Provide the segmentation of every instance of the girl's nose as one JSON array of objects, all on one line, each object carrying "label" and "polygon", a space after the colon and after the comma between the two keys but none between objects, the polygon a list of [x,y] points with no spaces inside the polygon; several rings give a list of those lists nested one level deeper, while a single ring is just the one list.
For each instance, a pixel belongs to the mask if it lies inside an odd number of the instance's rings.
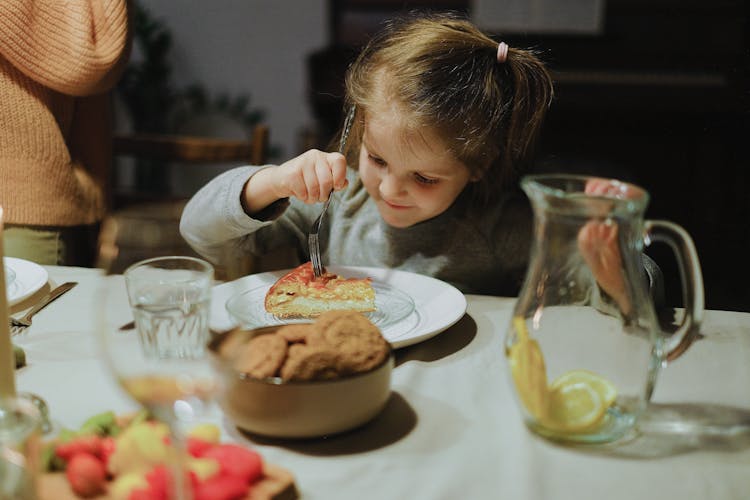
[{"label": "girl's nose", "polygon": [[389,173],[384,173],[381,179],[379,190],[381,194],[384,198],[393,198],[398,195],[402,193],[403,189],[402,184],[396,176]]}]

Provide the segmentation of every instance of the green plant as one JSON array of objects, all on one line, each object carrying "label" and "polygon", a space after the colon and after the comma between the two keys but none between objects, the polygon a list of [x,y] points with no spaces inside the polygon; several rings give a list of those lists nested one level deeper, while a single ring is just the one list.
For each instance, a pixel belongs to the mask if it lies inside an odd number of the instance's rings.
[{"label": "green plant", "polygon": [[170,62],[170,52],[172,45],[172,36],[168,27],[160,20],[155,18],[141,4],[136,2],[134,21],[134,42],[141,57],[130,62],[119,83],[117,89],[129,111],[134,131],[139,132],[164,133],[177,132],[176,127],[194,117],[210,113],[221,113],[238,121],[250,131],[252,127],[264,119],[264,111],[251,107],[250,94],[232,95],[224,93],[213,95],[198,83],[193,83],[182,88],[177,87],[172,81],[172,68]]},{"label": "green plant", "polygon": [[[117,87],[117,91],[128,110],[134,133],[179,133],[178,126],[202,115],[218,113],[234,119],[245,127],[248,135],[254,126],[264,120],[264,111],[252,108],[249,94],[232,96],[224,93],[212,95],[201,85],[196,82],[179,89],[172,81],[172,68],[170,62],[170,51],[172,47],[172,36],[168,27],[160,20],[155,18],[138,2],[134,2],[134,51],[141,57],[131,59]],[[138,190],[160,192],[168,190],[168,171],[163,168],[155,168],[155,161],[139,160],[135,166],[135,185]],[[277,148],[271,146],[271,157]]]},{"label": "green plant", "polygon": [[142,57],[139,61],[131,60],[118,84],[117,89],[129,111],[133,129],[138,132],[169,132],[167,120],[168,113],[174,101],[176,92],[170,81],[172,70],[167,58],[172,44],[171,33],[161,22],[152,18],[146,10],[136,3],[133,21],[134,51],[140,50]]}]

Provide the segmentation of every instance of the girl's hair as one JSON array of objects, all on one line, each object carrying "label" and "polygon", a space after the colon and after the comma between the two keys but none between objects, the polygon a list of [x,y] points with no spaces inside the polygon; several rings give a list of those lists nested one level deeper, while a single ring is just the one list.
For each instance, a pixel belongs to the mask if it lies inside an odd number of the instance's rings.
[{"label": "girl's hair", "polygon": [[469,184],[475,192],[471,199],[482,204],[496,191],[516,182],[528,163],[545,114],[553,95],[551,78],[545,67],[532,51],[510,48],[505,63],[497,60],[498,42],[483,33],[468,21],[454,14],[411,14],[388,22],[383,30],[372,38],[349,68],[346,77],[346,108],[356,107],[356,117],[345,152],[350,165],[356,165],[361,142],[365,117],[370,111],[383,106],[384,98],[397,105],[406,126],[416,131],[425,126],[438,134],[454,157],[468,167],[473,176],[481,177],[481,181]]}]

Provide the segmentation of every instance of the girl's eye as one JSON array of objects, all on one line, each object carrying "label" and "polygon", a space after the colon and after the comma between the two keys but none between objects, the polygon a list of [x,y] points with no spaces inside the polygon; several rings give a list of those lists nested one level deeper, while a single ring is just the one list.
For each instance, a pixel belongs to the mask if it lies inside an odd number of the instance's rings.
[{"label": "girl's eye", "polygon": [[417,182],[422,184],[429,185],[436,184],[440,180],[436,179],[430,178],[423,176],[419,173],[415,173],[414,175]]},{"label": "girl's eye", "polygon": [[380,166],[384,166],[387,164],[386,163],[382,158],[376,157],[370,154],[368,154],[369,159],[377,165]]}]

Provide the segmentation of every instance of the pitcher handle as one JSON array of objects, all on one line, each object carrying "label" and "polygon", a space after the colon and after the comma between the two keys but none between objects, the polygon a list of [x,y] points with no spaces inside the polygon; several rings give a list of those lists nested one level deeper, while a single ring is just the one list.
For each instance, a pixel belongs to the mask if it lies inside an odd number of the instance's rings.
[{"label": "pitcher handle", "polygon": [[665,361],[670,362],[682,355],[699,336],[699,331],[702,321],[704,309],[704,289],[701,269],[697,253],[692,238],[682,227],[672,222],[660,220],[647,220],[644,225],[645,239],[648,245],[652,241],[660,241],[666,243],[672,248],[677,261],[681,279],[683,303],[685,312],[682,322],[666,344],[666,352]]}]

